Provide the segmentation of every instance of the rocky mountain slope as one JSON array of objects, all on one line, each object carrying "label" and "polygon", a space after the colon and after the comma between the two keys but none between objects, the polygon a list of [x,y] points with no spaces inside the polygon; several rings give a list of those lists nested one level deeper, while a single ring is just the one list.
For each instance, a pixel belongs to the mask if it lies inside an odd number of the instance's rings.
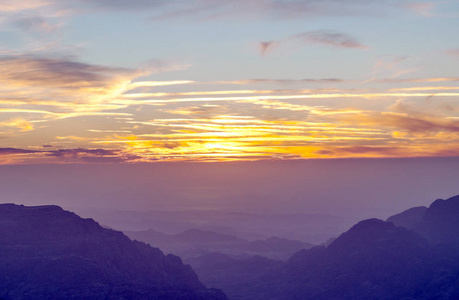
[{"label": "rocky mountain slope", "polygon": [[[270,261],[255,260],[251,262],[237,262],[223,256],[204,256],[192,262],[200,272],[206,271],[206,278],[212,286],[221,288],[236,300],[351,300],[370,299],[375,300],[424,299],[459,299],[459,195],[446,200],[437,200],[428,208],[414,208],[392,217],[387,221],[372,219],[361,221],[326,246],[319,246],[297,252],[285,263]],[[245,275],[246,283],[230,278],[240,278]],[[208,271],[212,268],[220,271],[212,273]]]},{"label": "rocky mountain slope", "polygon": [[139,242],[132,241],[122,233],[101,227],[93,219],[83,219],[72,213],[55,206],[28,207],[11,204],[0,204],[0,299],[7,299],[203,299],[227,299],[221,291],[205,288],[189,265],[184,265],[179,257],[171,255],[165,256],[160,250]]}]

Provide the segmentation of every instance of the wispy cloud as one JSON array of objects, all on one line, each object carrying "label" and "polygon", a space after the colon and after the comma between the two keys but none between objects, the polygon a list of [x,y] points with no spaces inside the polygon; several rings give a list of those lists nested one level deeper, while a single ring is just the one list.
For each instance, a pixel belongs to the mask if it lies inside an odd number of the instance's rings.
[{"label": "wispy cloud", "polygon": [[20,129],[20,131],[30,131],[34,129],[33,124],[22,118],[18,118],[14,119],[11,119],[6,121],[0,122],[0,127],[11,127]]},{"label": "wispy cloud", "polygon": [[[238,0],[234,1],[216,0],[192,0],[185,3],[181,2],[179,3],[169,2],[168,5],[162,5],[160,9],[156,12],[155,20],[171,18],[188,18],[192,17],[202,20],[214,20],[217,18],[225,18],[237,16],[240,19],[252,20],[256,18],[283,19],[287,18],[289,19],[318,16],[331,15],[335,16],[350,15],[381,15],[385,9],[396,9],[391,0],[371,1],[347,0],[343,1],[327,0],[297,0],[293,1],[273,0],[260,1],[256,0]],[[159,4],[159,0],[153,3]]]},{"label": "wispy cloud", "polygon": [[51,150],[38,150],[14,148],[0,148],[0,164],[22,163],[26,163],[31,161],[53,163],[116,163],[134,161],[140,157],[127,153],[125,153],[117,149],[87,149],[83,148],[71,149],[56,149],[52,150],[50,145],[44,148]]},{"label": "wispy cloud", "polygon": [[14,12],[27,10],[38,9],[36,8],[44,7],[49,5],[53,2],[49,0],[26,0],[22,1],[8,0],[3,0],[0,4],[0,12]]},{"label": "wispy cloud", "polygon": [[54,58],[46,58],[23,55],[17,56],[5,56],[0,58],[0,67],[3,71],[0,75],[2,86],[0,90],[0,103],[21,106],[30,105],[28,109],[44,111],[46,106],[50,115],[57,115],[67,113],[92,114],[118,108],[120,107],[111,103],[129,88],[133,79],[153,73],[179,69],[181,65],[158,61],[144,65],[138,69],[127,69],[92,65],[64,59]]},{"label": "wispy cloud", "polygon": [[373,80],[376,82],[383,83],[423,83],[444,82],[455,82],[459,81],[459,77],[433,77],[431,78],[387,78],[377,79]]},{"label": "wispy cloud", "polygon": [[13,21],[13,24],[25,31],[34,32],[40,32],[44,33],[49,34],[56,32],[62,25],[58,23],[56,24],[51,22],[43,17],[34,15],[32,16],[23,16],[19,17]]},{"label": "wispy cloud", "polygon": [[[436,2],[409,2],[405,4],[407,8],[415,13],[425,17],[432,17],[434,14],[433,10],[438,3]],[[437,1],[440,2],[442,1]]]},{"label": "wispy cloud", "polygon": [[354,38],[346,34],[332,31],[322,30],[318,30],[314,31],[310,31],[304,32],[294,35],[282,40],[265,42],[260,42],[260,51],[262,55],[266,55],[266,54],[283,45],[288,44],[299,43],[305,45],[314,45],[314,44],[330,46],[338,48],[370,49],[369,47],[364,45]]},{"label": "wispy cloud", "polygon": [[445,52],[447,53],[447,54],[459,57],[459,48],[455,48],[457,49],[451,49]]},{"label": "wispy cloud", "polygon": [[306,79],[248,79],[229,81],[219,81],[216,83],[245,85],[250,84],[284,84],[289,85],[287,84],[308,83],[350,83],[356,81],[337,78],[321,78],[317,79],[310,78]]}]

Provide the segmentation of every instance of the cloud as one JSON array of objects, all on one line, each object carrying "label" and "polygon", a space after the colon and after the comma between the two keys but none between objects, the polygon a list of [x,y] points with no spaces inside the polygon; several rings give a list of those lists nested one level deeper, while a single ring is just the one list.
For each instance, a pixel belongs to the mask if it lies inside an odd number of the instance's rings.
[{"label": "cloud", "polygon": [[29,150],[24,149],[10,148],[0,148],[0,155],[4,155],[19,154],[40,153],[39,152],[41,151]]},{"label": "cloud", "polygon": [[157,60],[153,62],[149,62],[136,69],[129,69],[87,64],[62,58],[52,58],[27,55],[0,56],[0,80],[3,84],[0,88],[0,104],[9,105],[10,112],[32,112],[42,114],[44,118],[51,119],[87,115],[115,115],[119,113],[109,112],[126,106],[113,103],[129,88],[134,79],[153,73],[182,69],[185,67],[175,62]]},{"label": "cloud", "polygon": [[6,126],[7,127],[19,128],[21,132],[22,131],[30,131],[34,129],[33,124],[32,124],[26,120],[21,118],[17,118],[15,119],[11,119],[6,121],[0,122],[0,127]]},{"label": "cloud", "polygon": [[372,154],[372,155],[376,154],[386,156],[391,156],[398,155],[402,152],[400,147],[386,146],[363,146],[358,145],[354,146],[344,147],[335,148],[335,151],[352,153],[353,154]]},{"label": "cloud", "polygon": [[[20,163],[30,161],[35,161],[53,163],[74,163],[78,162],[89,163],[117,163],[133,161],[140,158],[140,157],[122,151],[118,149],[87,149],[83,148],[71,149],[43,150],[34,150],[15,148],[0,148],[0,163],[15,163],[19,162]],[[44,145],[43,148],[52,148],[52,145]]]},{"label": "cloud", "polygon": [[110,113],[104,111],[116,109],[121,106],[110,103],[116,98],[123,93],[124,89],[130,84],[131,80],[143,74],[139,71],[120,68],[116,68],[87,64],[59,58],[48,58],[23,55],[0,57],[0,80],[3,84],[0,88],[0,104],[7,105],[10,112],[39,113],[41,120],[46,120],[66,117]]},{"label": "cloud", "polygon": [[109,86],[115,78],[133,76],[133,70],[117,68],[104,67],[60,59],[43,58],[24,55],[19,56],[8,56],[0,58],[0,66],[4,71],[0,76],[2,80],[17,86],[42,86],[78,90],[85,87],[102,88]]},{"label": "cloud", "polygon": [[170,3],[170,1],[164,0],[128,0],[130,1],[122,0],[71,0],[72,4],[76,6],[82,5],[86,5],[89,7],[105,9],[121,10],[125,11],[126,10],[130,11],[131,10],[136,10],[155,9],[162,6]]},{"label": "cloud", "polygon": [[409,2],[405,4],[405,7],[411,11],[419,15],[426,17],[430,17],[434,15],[433,10],[437,4],[438,3],[432,2]]},{"label": "cloud", "polygon": [[85,149],[80,148],[76,149],[60,149],[52,151],[48,151],[44,152],[49,156],[52,156],[60,158],[75,158],[83,156],[100,157],[117,155],[119,152],[119,150],[94,149]]},{"label": "cloud", "polygon": [[5,13],[9,13],[28,10],[32,10],[50,5],[53,1],[45,0],[24,0],[20,1],[14,0],[2,0],[0,3],[0,12]]},{"label": "cloud", "polygon": [[459,48],[455,48],[457,49],[451,49],[445,52],[448,54],[454,56],[459,57]]},{"label": "cloud", "polygon": [[50,22],[46,19],[40,16],[28,16],[26,17],[20,17],[13,21],[13,24],[22,29],[25,31],[34,32],[41,32],[49,34],[56,32],[57,30],[60,26],[59,24],[54,24]]},{"label": "cloud", "polygon": [[172,81],[144,81],[132,82],[128,87],[129,90],[138,88],[155,87],[165,86],[176,85],[183,85],[196,83],[195,81],[185,80],[174,80]]},{"label": "cloud", "polygon": [[267,0],[263,1],[255,0],[236,0],[232,1],[220,0],[189,0],[191,1],[177,2],[169,1],[168,5],[163,5],[156,12],[154,20],[160,20],[172,18],[194,18],[198,20],[214,20],[220,18],[238,17],[238,20],[246,20],[250,21],[259,18],[263,18],[271,20],[276,19],[291,19],[317,16],[332,15],[336,16],[347,15],[381,15],[384,10],[398,8],[389,0],[372,1],[350,0],[344,0],[340,1],[332,0],[292,0],[288,1],[280,0]]},{"label": "cloud", "polygon": [[265,55],[272,50],[272,48],[276,46],[279,43],[272,41],[269,41],[265,42],[260,42],[260,51],[262,55]]},{"label": "cloud", "polygon": [[408,78],[404,79],[400,78],[391,78],[375,79],[374,82],[381,83],[390,83],[388,84],[395,83],[422,83],[443,82],[455,82],[459,81],[459,77],[435,77],[431,78]]},{"label": "cloud", "polygon": [[[459,109],[451,104],[444,102],[432,102],[430,98],[426,98],[423,102],[408,102],[404,100],[398,101],[390,107],[390,111],[382,112],[363,112],[353,115],[346,115],[338,116],[337,120],[352,124],[369,125],[377,127],[387,127],[410,134],[411,136],[420,134],[435,139],[435,134],[440,133],[459,133],[459,119],[450,117]],[[402,134],[401,137],[408,137]]]},{"label": "cloud", "polygon": [[[228,81],[217,81],[214,83],[223,84],[235,84],[239,85],[258,84],[284,84],[286,85],[304,83],[356,83],[360,81],[356,80],[347,79],[339,78],[321,78],[313,79],[315,78],[295,79],[265,79],[262,78],[258,79],[247,79]],[[434,77],[432,78],[381,78],[372,80],[373,82],[378,83],[388,84],[399,83],[421,83],[444,82],[459,82],[459,77]]]},{"label": "cloud", "polygon": [[309,43],[317,44],[321,44],[328,45],[341,48],[353,48],[368,49],[369,47],[363,45],[354,38],[346,34],[335,32],[322,30],[313,31],[305,32],[293,36],[293,39],[300,39],[304,40]]},{"label": "cloud", "polygon": [[[65,0],[3,0],[0,4],[0,12],[13,13],[38,10],[42,11],[47,10],[47,14],[68,14],[83,13],[91,11],[100,11],[105,12],[114,10],[124,12],[143,12],[153,14],[153,20],[161,20],[173,18],[188,18],[194,20],[213,20],[217,18],[226,18],[237,17],[239,21],[244,20],[250,21],[257,18],[274,19],[288,19],[330,15],[334,16],[351,15],[379,15],[386,14],[388,10],[400,9],[400,5],[394,5],[394,3],[400,4],[400,1],[388,0],[375,1],[371,0],[338,0],[266,0],[262,1],[256,0],[196,0],[178,1],[156,0]],[[402,0],[401,5],[414,10],[417,6],[408,1]],[[422,6],[419,10],[423,10]]]},{"label": "cloud", "polygon": [[155,73],[160,73],[172,71],[177,71],[184,70],[188,69],[191,65],[191,64],[182,63],[177,61],[164,59],[153,59],[151,60],[146,62],[141,65],[137,70],[141,72],[145,75]]},{"label": "cloud", "polygon": [[356,39],[346,34],[333,31],[321,30],[316,30],[314,31],[310,31],[304,32],[288,37],[285,39],[277,41],[261,42],[260,45],[260,51],[262,55],[266,55],[269,52],[274,50],[274,49],[286,44],[291,44],[298,43],[308,45],[315,45],[313,44],[331,46],[337,48],[360,49],[369,49],[369,47],[362,44]]}]

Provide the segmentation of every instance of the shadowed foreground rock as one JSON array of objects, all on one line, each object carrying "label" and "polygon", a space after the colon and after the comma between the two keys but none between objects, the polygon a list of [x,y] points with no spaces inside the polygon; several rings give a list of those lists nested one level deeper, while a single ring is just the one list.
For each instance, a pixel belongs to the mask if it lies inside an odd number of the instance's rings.
[{"label": "shadowed foreground rock", "polygon": [[140,242],[132,241],[120,232],[103,228],[91,219],[83,219],[72,213],[55,206],[46,206],[28,207],[11,204],[0,204],[0,299],[7,299],[185,299],[214,300],[227,299],[221,291],[204,287],[190,266],[184,265],[179,257],[171,255],[166,256],[159,250]]}]

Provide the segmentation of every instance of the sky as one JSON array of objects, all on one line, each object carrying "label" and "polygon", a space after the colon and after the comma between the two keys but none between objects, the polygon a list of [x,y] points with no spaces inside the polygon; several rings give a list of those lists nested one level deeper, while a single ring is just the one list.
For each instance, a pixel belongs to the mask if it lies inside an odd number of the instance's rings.
[{"label": "sky", "polygon": [[457,29],[459,25],[459,1],[353,0],[172,0],[22,0],[0,0],[0,164],[137,163],[175,161],[207,162],[304,159],[315,158],[374,158],[459,157],[459,46]]},{"label": "sky", "polygon": [[225,162],[160,162],[152,164],[29,164],[0,166],[0,198],[2,202],[30,205],[52,204],[61,206],[71,211],[101,211],[114,210],[147,212],[151,210],[166,210],[181,211],[188,210],[211,211],[232,212],[245,212],[255,214],[326,214],[351,218],[356,222],[365,218],[385,218],[415,206],[428,206],[438,198],[446,199],[458,194],[459,158],[431,158],[327,159]]}]

